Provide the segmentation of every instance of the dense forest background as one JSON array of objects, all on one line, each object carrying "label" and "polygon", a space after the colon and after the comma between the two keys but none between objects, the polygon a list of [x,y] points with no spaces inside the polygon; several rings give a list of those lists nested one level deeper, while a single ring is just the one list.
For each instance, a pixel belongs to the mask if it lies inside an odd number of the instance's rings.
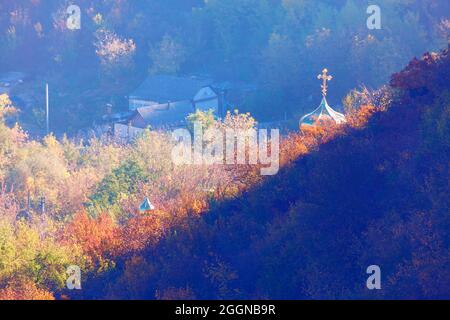
[{"label": "dense forest background", "polygon": [[[366,25],[368,1],[345,0],[333,1],[297,0],[165,0],[100,0],[65,1],[61,0],[0,0],[0,71],[17,70],[27,72],[34,80],[28,81],[37,102],[28,110],[22,110],[21,121],[27,129],[43,127],[44,83],[49,82],[51,87],[53,131],[73,133],[78,129],[90,126],[105,112],[105,105],[112,102],[116,112],[127,108],[126,97],[150,73],[209,76],[221,81],[241,81],[257,86],[257,93],[243,107],[261,121],[270,121],[300,116],[318,104],[320,93],[314,80],[325,65],[331,70],[336,79],[330,92],[330,104],[338,106],[347,92],[362,85],[373,89],[388,81],[390,75],[404,66],[411,57],[418,56],[429,50],[437,50],[446,46],[450,27],[448,16],[450,5],[447,1],[380,0],[376,3],[381,7],[382,30],[369,30]],[[82,23],[80,30],[69,30],[66,26],[66,10],[71,3],[81,7]]]},{"label": "dense forest background", "polygon": [[[450,298],[449,170],[450,148],[450,73],[448,1],[379,0],[382,11],[382,30],[367,30],[366,1],[251,0],[77,1],[83,14],[81,31],[67,30],[64,12],[71,2],[47,0],[0,1],[0,71],[23,71],[29,75],[20,89],[32,94],[38,103],[26,110],[14,98],[16,93],[0,95],[0,299],[434,299]],[[78,129],[89,126],[103,114],[106,103],[113,103],[116,112],[127,108],[126,95],[150,73],[210,75],[216,79],[256,84],[259,89],[247,111],[230,113],[220,120],[203,113],[206,125],[222,130],[255,127],[255,120],[278,120],[286,115],[297,120],[321,101],[317,75],[325,65],[336,76],[328,95],[332,104],[345,106],[346,124],[327,122],[282,136],[280,150],[280,172],[271,178],[260,176],[261,165],[174,165],[171,155],[175,142],[168,131],[148,129],[127,143],[103,136],[83,140],[70,138]],[[56,134],[37,137],[29,133],[42,125],[45,81],[51,85],[54,130],[69,133],[69,137]],[[380,265],[382,272],[382,290],[366,290],[367,266]],[[67,283],[69,266],[80,267],[82,290],[68,290]],[[138,209],[147,196],[156,209],[145,212]]]}]

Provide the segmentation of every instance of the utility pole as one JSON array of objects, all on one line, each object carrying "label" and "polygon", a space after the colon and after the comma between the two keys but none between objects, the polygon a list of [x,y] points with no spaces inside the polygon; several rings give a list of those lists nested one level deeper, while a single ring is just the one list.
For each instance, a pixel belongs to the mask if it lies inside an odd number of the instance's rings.
[{"label": "utility pole", "polygon": [[49,131],[49,87],[47,82],[46,87],[46,130],[47,136],[50,132]]}]

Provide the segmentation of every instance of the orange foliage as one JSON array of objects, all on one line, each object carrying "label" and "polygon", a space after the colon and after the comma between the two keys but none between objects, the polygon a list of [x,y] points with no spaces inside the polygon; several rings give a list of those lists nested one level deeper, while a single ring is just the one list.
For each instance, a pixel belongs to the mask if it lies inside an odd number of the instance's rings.
[{"label": "orange foliage", "polygon": [[29,281],[14,281],[6,286],[5,288],[0,290],[0,300],[55,300],[53,294],[45,290],[38,288],[33,282]]},{"label": "orange foliage", "polygon": [[376,107],[372,105],[362,105],[359,109],[351,112],[347,116],[347,121],[346,125],[338,125],[332,121],[323,122],[319,125],[313,126],[301,126],[301,133],[290,133],[282,142],[280,156],[280,165],[282,166],[286,165],[304,155],[305,155],[314,150],[322,144],[327,142],[339,135],[343,135],[348,128],[360,128],[364,127],[375,113],[384,110],[382,107]]},{"label": "orange foliage", "polygon": [[71,223],[67,225],[64,236],[68,242],[79,245],[91,264],[103,261],[106,255],[114,256],[116,249],[118,240],[118,228],[112,219],[108,214],[102,214],[96,219],[91,218],[84,212],[83,212],[76,215]]},{"label": "orange foliage", "polygon": [[119,246],[119,250],[121,254],[127,253],[133,251],[138,251],[143,249],[150,244],[155,244],[159,240],[163,233],[164,227],[159,216],[163,214],[156,211],[152,216],[138,216],[130,219],[125,227],[120,230],[120,236],[121,241]]},{"label": "orange foliage", "polygon": [[360,128],[365,126],[369,120],[372,115],[376,112],[377,112],[377,108],[375,106],[369,105],[363,105],[357,112],[353,112],[348,115],[347,118],[348,122],[352,127],[356,128]]},{"label": "orange foliage", "polygon": [[[166,231],[183,224],[185,219],[192,215],[196,216],[208,211],[210,196],[219,201],[235,196],[241,192],[249,189],[262,181],[258,165],[251,165],[239,166],[235,165],[227,167],[210,167],[200,168],[194,172],[189,168],[178,168],[177,174],[163,177],[158,180],[158,185],[142,185],[142,194],[152,194],[152,199],[158,209],[147,215],[141,215],[135,210],[139,204],[140,198],[131,197],[123,203],[125,212],[134,212],[132,217],[126,221],[124,225],[117,225],[109,214],[101,214],[97,219],[89,218],[85,212],[76,215],[72,222],[66,227],[66,238],[72,243],[79,245],[86,256],[90,265],[120,256],[141,251],[150,246],[156,245]],[[285,166],[316,149],[322,144],[327,142],[339,135],[344,134],[348,127],[359,128],[365,125],[377,108],[367,105],[348,115],[348,125],[337,125],[332,121],[315,126],[302,128],[302,133],[292,133],[282,140],[280,152],[280,165]],[[164,293],[160,296],[176,295],[178,288]],[[207,185],[211,183],[212,189]]]}]

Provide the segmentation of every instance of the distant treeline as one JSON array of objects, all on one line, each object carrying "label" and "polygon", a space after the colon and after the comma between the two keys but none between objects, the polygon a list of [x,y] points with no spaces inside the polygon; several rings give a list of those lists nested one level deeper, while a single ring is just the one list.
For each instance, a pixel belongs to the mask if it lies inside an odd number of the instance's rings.
[{"label": "distant treeline", "polygon": [[[40,1],[26,0],[16,1],[0,0],[0,71],[22,69],[37,77],[36,86],[45,81],[51,82],[54,94],[54,120],[68,131],[88,124],[100,114],[105,103],[113,101],[118,109],[127,105],[123,98],[150,73],[163,73],[208,75],[220,80],[243,81],[258,85],[259,91],[243,107],[261,121],[276,120],[286,116],[297,117],[318,104],[320,96],[316,76],[325,65],[336,78],[330,89],[330,102],[340,105],[340,100],[349,90],[362,84],[375,88],[386,81],[391,74],[405,65],[410,58],[427,51],[446,47],[448,40],[450,3],[445,0],[420,1],[400,0],[396,1],[382,0],[376,2],[381,8],[381,30],[369,30],[366,24],[369,1],[345,0],[341,1],[293,0],[168,0],[128,1],[110,0],[104,1],[82,0],[73,1],[53,0]],[[67,9],[71,3],[81,7],[81,30],[71,30],[66,27]]]}]

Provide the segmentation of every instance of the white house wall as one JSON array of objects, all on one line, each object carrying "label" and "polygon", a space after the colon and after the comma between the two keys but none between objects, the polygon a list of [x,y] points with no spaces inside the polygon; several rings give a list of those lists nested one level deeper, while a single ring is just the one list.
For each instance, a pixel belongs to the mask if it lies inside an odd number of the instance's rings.
[{"label": "white house wall", "polygon": [[213,109],[216,115],[218,114],[219,108],[219,102],[217,98],[215,99],[206,101],[198,102],[195,103],[195,109],[198,110],[207,111],[211,109]]}]

